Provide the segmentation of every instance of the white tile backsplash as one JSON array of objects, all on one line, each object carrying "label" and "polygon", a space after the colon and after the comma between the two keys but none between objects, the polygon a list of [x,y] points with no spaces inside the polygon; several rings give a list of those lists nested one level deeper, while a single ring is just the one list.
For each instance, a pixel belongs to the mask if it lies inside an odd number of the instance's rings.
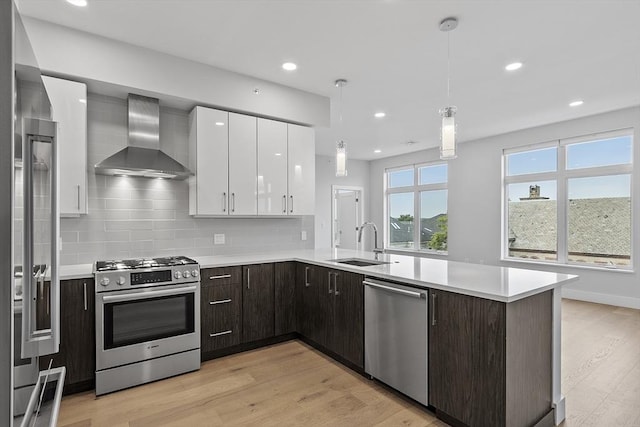
[{"label": "white tile backsplash", "polygon": [[[127,127],[126,100],[91,94],[88,98],[88,214],[77,218],[61,218],[62,249],[60,259],[62,265],[89,263],[102,259],[173,255],[206,256],[277,250],[314,248],[314,216],[291,218],[195,218],[188,215],[188,181],[179,181],[95,175],[92,166],[127,145]],[[161,149],[184,164],[188,164],[188,112],[161,108]],[[227,237],[224,245],[213,245],[213,235],[222,233]],[[300,235],[303,230],[307,232],[307,240],[302,242]]]}]

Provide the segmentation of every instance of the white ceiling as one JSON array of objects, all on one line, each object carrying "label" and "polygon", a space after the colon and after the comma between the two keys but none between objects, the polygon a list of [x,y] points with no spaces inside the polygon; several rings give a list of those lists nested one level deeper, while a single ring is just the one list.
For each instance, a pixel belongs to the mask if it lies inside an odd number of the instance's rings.
[{"label": "white ceiling", "polygon": [[[458,136],[462,142],[529,127],[604,112],[640,104],[640,0],[413,0],[89,0],[88,8],[71,7],[65,0],[16,0],[22,14],[331,97],[332,128],[317,130],[317,153],[332,155],[336,139],[345,139],[351,158],[372,159],[424,149],[438,145],[439,109],[446,105],[446,80],[447,34],[439,31],[439,22],[445,17],[456,16],[460,27],[451,33],[451,104],[458,106]],[[332,83],[339,77],[350,81],[343,91],[343,122],[339,125],[339,91]],[[507,73],[503,66],[516,60],[524,62],[522,70]],[[286,72],[280,68],[285,60],[298,63],[298,71]],[[570,109],[568,102],[584,98],[584,105]],[[387,113],[384,119],[374,119],[373,114],[379,110]]]}]

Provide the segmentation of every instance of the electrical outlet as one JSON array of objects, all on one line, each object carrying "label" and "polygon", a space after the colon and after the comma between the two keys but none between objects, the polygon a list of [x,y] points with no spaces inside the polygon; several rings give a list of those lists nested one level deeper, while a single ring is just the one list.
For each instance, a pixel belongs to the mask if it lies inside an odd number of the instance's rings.
[{"label": "electrical outlet", "polygon": [[301,239],[302,241],[306,241],[307,239],[307,232],[303,230],[302,232],[301,230]]},{"label": "electrical outlet", "polygon": [[214,245],[218,245],[225,244],[225,234],[214,234]]}]

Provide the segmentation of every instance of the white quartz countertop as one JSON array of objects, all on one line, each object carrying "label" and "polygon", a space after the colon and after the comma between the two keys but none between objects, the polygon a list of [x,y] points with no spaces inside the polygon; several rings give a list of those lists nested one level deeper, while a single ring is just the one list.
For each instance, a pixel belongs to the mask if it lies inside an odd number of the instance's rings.
[{"label": "white quartz countertop", "polygon": [[[339,263],[331,260],[349,258],[374,259],[374,254],[370,252],[336,249],[278,251],[263,253],[194,257],[200,264],[201,268],[206,268],[265,263],[289,261],[298,261],[362,274],[368,276],[397,281],[422,288],[432,288],[504,302],[511,302],[552,289],[577,280],[578,276],[574,275],[516,268],[476,264],[392,254],[383,254],[378,259],[389,263],[374,266],[360,267]],[[60,279],[68,279],[90,277],[93,273],[93,264],[61,266]]]}]

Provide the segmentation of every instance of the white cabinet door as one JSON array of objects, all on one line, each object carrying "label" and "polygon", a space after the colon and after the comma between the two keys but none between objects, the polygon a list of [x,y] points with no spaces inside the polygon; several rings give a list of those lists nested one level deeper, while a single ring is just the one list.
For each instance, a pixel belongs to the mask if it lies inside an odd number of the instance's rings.
[{"label": "white cabinet door", "polygon": [[257,215],[257,179],[256,118],[229,112],[229,215]]},{"label": "white cabinet door", "polygon": [[189,165],[191,170],[195,175],[190,178],[190,202],[189,211],[190,215],[227,215],[229,208],[228,183],[229,141],[229,133],[228,112],[202,107],[196,107],[191,111],[189,126]]},{"label": "white cabinet door", "polygon": [[257,123],[258,127],[258,163],[258,215],[287,215],[287,123],[260,118]]},{"label": "white cabinet door", "polygon": [[315,215],[315,136],[313,128],[289,124],[288,131],[288,215]]},{"label": "white cabinet door", "polygon": [[87,90],[85,84],[51,77],[43,76],[43,81],[52,106],[52,120],[58,123],[57,132],[59,167],[59,204],[61,216],[76,216],[87,213]]}]

